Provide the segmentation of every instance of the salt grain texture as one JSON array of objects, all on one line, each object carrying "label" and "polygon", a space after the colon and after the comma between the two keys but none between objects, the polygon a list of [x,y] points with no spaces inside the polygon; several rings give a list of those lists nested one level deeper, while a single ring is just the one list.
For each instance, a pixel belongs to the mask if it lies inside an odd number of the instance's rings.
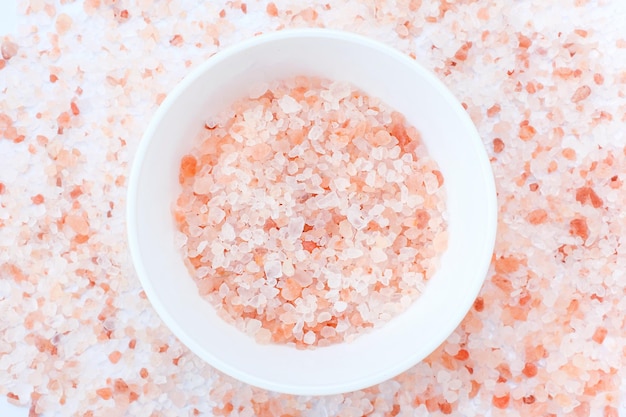
[{"label": "salt grain texture", "polygon": [[[218,308],[219,313],[254,337],[262,329],[269,331],[273,342],[290,344],[300,348],[323,346],[352,339],[357,335],[385,322],[408,306],[402,295],[415,300],[424,284],[406,278],[421,280],[434,274],[439,254],[445,249],[445,223],[438,208],[443,202],[444,190],[434,173],[438,167],[427,155],[415,129],[405,124],[401,116],[345,83],[301,77],[268,86],[270,101],[265,95],[244,100],[233,105],[244,117],[232,119],[230,110],[219,118],[214,129],[202,130],[198,147],[182,159],[180,177],[183,190],[174,212],[180,231],[189,233],[189,245],[192,249],[196,240],[210,241],[218,224],[221,244],[212,244],[210,254],[197,261],[201,248],[187,250],[189,267],[193,270],[202,294]],[[402,199],[383,198],[384,189],[394,183],[403,184],[412,177],[431,179],[402,190],[405,201],[411,197],[424,203],[418,208],[407,208]],[[254,191],[259,196],[239,191],[246,187],[220,177],[232,172],[242,172],[255,179]],[[428,213],[433,226],[401,227],[391,234],[391,215],[395,222],[411,224],[420,212]],[[262,116],[283,111],[291,132],[284,136],[275,136],[267,132],[278,130],[277,120]],[[215,151],[215,143],[221,143],[220,156],[212,166],[198,165],[197,161],[212,160],[203,150]],[[257,291],[266,286],[280,294],[279,303],[271,304]],[[375,141],[385,157],[374,163],[370,158],[368,141]],[[323,110],[304,110],[308,106],[330,102],[338,111],[328,114]],[[206,268],[227,282],[230,290],[212,285],[211,272],[204,274]],[[347,278],[355,269],[367,266],[372,270],[356,281]],[[331,338],[321,335],[328,322],[337,323]],[[371,293],[381,298],[371,309],[365,307]],[[400,139],[410,157],[404,163],[400,158]],[[344,128],[344,140],[331,133],[340,123]],[[198,224],[198,209],[209,213],[205,223]],[[186,175],[187,166],[194,166],[198,175]],[[294,100],[306,90],[306,103]],[[377,111],[368,113],[370,102],[375,103]],[[290,302],[296,305],[295,311],[287,311]],[[255,142],[263,135],[270,142]],[[335,154],[333,149],[343,149],[346,154]],[[357,169],[349,174],[348,164]],[[244,124],[257,126],[248,131]],[[241,145],[254,142],[253,148]],[[366,113],[372,116],[364,123]],[[198,200],[195,195],[207,196]]]},{"label": "salt grain texture", "polygon": [[[626,3],[555,0],[448,2],[428,0],[378,3],[364,2],[272,2],[243,6],[241,2],[53,1],[20,2],[17,35],[0,39],[0,147],[0,271],[3,305],[0,393],[36,415],[210,415],[311,416],[330,415],[564,415],[571,408],[573,416],[618,416],[623,408],[626,338],[623,333],[625,248],[618,236],[624,236],[624,111],[626,54],[622,25]],[[361,34],[396,47],[440,77],[469,112],[488,150],[498,190],[499,230],[492,266],[487,280],[468,315],[442,347],[407,372],[374,387],[342,395],[310,398],[282,395],[250,387],[214,370],[181,344],[152,310],[130,263],[124,229],[125,177],[150,116],[171,88],[192,69],[221,49],[263,31],[322,26]],[[593,243],[581,246],[569,232],[568,222],[578,213],[596,228]],[[80,208],[98,225],[85,236],[67,234],[64,217],[78,214]],[[588,185],[605,203],[597,209],[576,200],[577,188]],[[61,38],[56,32],[55,21],[64,13],[74,21]],[[519,137],[519,124],[526,120],[537,132],[525,142]],[[83,153],[75,164],[57,157],[75,149]],[[528,214],[540,209],[548,213],[543,222],[530,223]],[[105,253],[113,265],[107,270],[91,260]],[[271,342],[269,332],[262,328],[256,333],[260,344]],[[114,365],[106,358],[113,349],[122,353],[121,361]],[[326,324],[319,334],[332,340],[336,328]],[[30,197],[42,193],[46,201],[34,210]],[[443,384],[435,379],[441,369],[453,377]],[[551,308],[542,303],[546,293],[557,294]],[[575,160],[566,159],[562,153],[568,146],[576,151]],[[168,43],[177,33],[185,41],[179,48]],[[36,300],[37,311],[24,311],[29,299]],[[560,347],[564,335],[570,339],[566,353]],[[577,137],[576,143],[563,145],[563,137]],[[593,337],[600,328],[607,330],[605,338]],[[76,102],[81,114],[74,116],[71,103]],[[546,372],[547,366],[561,368],[559,373]],[[390,157],[374,151],[378,160]],[[357,175],[350,164],[345,173]],[[104,400],[98,393],[112,393]]]}]

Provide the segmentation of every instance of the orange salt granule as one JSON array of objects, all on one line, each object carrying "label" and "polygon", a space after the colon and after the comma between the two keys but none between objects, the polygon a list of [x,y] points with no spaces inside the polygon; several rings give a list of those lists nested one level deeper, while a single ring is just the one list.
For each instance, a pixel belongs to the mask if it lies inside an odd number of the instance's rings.
[{"label": "orange salt granule", "polygon": [[182,190],[172,209],[179,233],[176,239],[201,295],[216,308],[220,316],[261,343],[283,343],[306,349],[350,340],[404,311],[419,295],[426,282],[435,272],[440,254],[447,246],[443,174],[426,152],[417,130],[406,122],[403,116],[348,84],[315,78],[300,77],[258,87],[248,98],[234,103],[230,110],[205,122],[196,147],[181,159],[179,178]]}]

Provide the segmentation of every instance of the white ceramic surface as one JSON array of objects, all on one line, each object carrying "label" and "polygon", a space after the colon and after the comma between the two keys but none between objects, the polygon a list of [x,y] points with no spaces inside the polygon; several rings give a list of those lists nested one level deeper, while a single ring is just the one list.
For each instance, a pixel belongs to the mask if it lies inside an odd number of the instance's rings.
[{"label": "white ceramic surface", "polygon": [[[294,394],[321,395],[352,391],[376,384],[403,372],[423,359],[448,337],[469,310],[483,282],[489,265],[495,238],[497,219],[495,186],[488,158],[473,124],[459,103],[437,78],[406,56],[382,44],[350,34],[325,30],[309,29],[263,35],[221,52],[196,69],[171,92],[156,113],[143,138],[135,159],[128,192],[127,219],[130,248],[137,272],[149,299],[160,316],[178,338],[194,352],[214,367],[245,382],[270,390]],[[440,269],[428,284],[425,291],[409,310],[382,327],[349,343],[304,351],[277,345],[260,345],[219,318],[212,307],[201,298],[183,263],[181,255],[174,245],[174,223],[171,212],[172,203],[179,192],[178,173],[180,159],[189,149],[206,116],[221,110],[235,99],[246,95],[252,85],[262,81],[301,74],[316,75],[350,82],[373,96],[377,96],[406,116],[407,120],[420,130],[430,153],[438,162],[445,179],[449,220],[449,247],[443,256]]]}]

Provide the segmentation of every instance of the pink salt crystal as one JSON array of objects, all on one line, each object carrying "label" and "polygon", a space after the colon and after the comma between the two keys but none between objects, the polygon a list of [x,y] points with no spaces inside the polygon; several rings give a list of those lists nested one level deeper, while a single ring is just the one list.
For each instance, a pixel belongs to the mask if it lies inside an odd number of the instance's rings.
[{"label": "pink salt crystal", "polygon": [[295,113],[301,110],[302,106],[292,97],[288,95],[284,95],[279,101],[280,108],[286,113],[288,114]]},{"label": "pink salt crystal", "polygon": [[84,235],[88,234],[89,230],[89,224],[86,219],[82,216],[76,215],[68,215],[65,220],[65,224],[77,233],[77,234]]},{"label": "pink salt crystal", "polygon": [[73,22],[72,18],[68,15],[64,13],[60,13],[57,17],[55,24],[55,28],[58,34],[62,35],[66,33],[71,27]]},{"label": "pink salt crystal", "polygon": [[0,51],[2,56],[4,60],[9,60],[16,55],[18,50],[18,46],[16,43],[9,40],[5,40],[0,47]]},{"label": "pink salt crystal", "polygon": [[266,7],[266,11],[269,16],[275,17],[278,15],[278,11],[276,6],[273,2],[269,2]]},{"label": "pink salt crystal", "polygon": [[584,85],[580,87],[579,87],[572,96],[570,100],[574,103],[577,103],[589,97],[591,93],[591,89],[588,85]]},{"label": "pink salt crystal", "polygon": [[171,38],[169,42],[172,46],[176,46],[178,47],[182,46],[184,42],[183,38],[180,34],[176,34]]}]

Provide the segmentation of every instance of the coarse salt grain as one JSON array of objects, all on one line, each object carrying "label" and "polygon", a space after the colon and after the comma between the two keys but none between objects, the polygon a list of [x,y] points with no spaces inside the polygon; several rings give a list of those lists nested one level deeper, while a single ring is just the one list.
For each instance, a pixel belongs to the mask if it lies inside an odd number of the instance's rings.
[{"label": "coarse salt grain", "polygon": [[266,277],[269,279],[273,279],[281,277],[283,273],[282,270],[282,265],[280,261],[267,261],[264,265],[264,269]]}]

